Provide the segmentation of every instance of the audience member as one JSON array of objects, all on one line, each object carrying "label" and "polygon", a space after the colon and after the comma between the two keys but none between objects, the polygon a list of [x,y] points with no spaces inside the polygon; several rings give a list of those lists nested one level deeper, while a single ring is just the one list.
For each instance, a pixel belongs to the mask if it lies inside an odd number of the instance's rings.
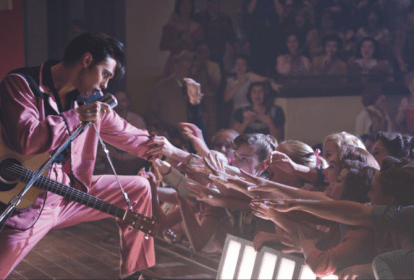
[{"label": "audience member", "polygon": [[329,10],[323,13],[321,21],[321,25],[318,29],[314,29],[310,30],[307,36],[306,40],[309,51],[310,56],[312,59],[316,57],[324,54],[325,48],[325,43],[324,38],[329,35],[335,35],[339,38],[338,42],[338,46],[343,44],[344,38],[341,32],[337,30],[334,26],[334,21],[332,13]]},{"label": "audience member", "polygon": [[356,42],[359,44],[364,38],[369,37],[373,39],[378,42],[378,46],[376,50],[378,56],[384,57],[390,59],[391,49],[392,35],[389,30],[381,25],[380,19],[380,15],[379,11],[375,10],[371,10],[367,15],[366,23],[367,24],[359,28],[356,34]]},{"label": "audience member", "polygon": [[360,137],[360,138],[364,145],[367,151],[371,153],[372,155],[373,151],[373,147],[375,143],[375,139],[372,135],[368,134],[362,134]]},{"label": "audience member", "polygon": [[355,126],[355,135],[360,135],[367,134],[375,137],[379,131],[391,132],[392,126],[392,122],[389,116],[385,107],[385,103],[386,97],[383,93],[382,88],[379,86],[372,85],[365,88],[362,97],[362,101],[364,108],[358,115],[356,119]]},{"label": "audience member", "polygon": [[274,97],[270,91],[270,87],[266,84],[261,82],[255,82],[250,85],[247,97],[250,105],[245,107],[240,108],[235,111],[234,116],[235,123],[233,127],[234,130],[239,133],[261,133],[266,135],[269,134],[276,138],[278,141],[282,141],[284,137],[284,128],[285,118],[284,113],[281,107],[274,105]]},{"label": "audience member", "polygon": [[[189,84],[189,79],[185,78],[190,76],[190,70],[192,66],[193,58],[189,53],[183,52],[182,54],[173,57],[172,61],[174,72],[171,76],[162,80],[155,85],[153,92],[149,99],[145,116],[148,124],[159,122],[162,122],[177,125],[181,122],[190,122],[194,123],[204,131],[204,126],[201,114],[201,106],[200,104],[201,94],[199,94],[199,85],[193,81]],[[194,90],[197,96],[194,100],[190,95]]]},{"label": "audience member", "polygon": [[414,71],[414,2],[411,2],[408,11],[409,11],[407,21],[396,29],[395,34],[395,42],[394,47],[395,57],[398,63],[401,72],[405,72]]},{"label": "audience member", "polygon": [[299,43],[300,41],[300,46],[298,50],[298,54],[309,56],[309,47],[307,43],[307,38],[309,31],[314,28],[314,24],[309,17],[309,14],[305,11],[308,9],[300,9],[295,11],[294,16],[293,22],[290,26],[285,28],[285,34],[295,34]]},{"label": "audience member", "polygon": [[292,34],[287,37],[286,46],[287,44],[288,54],[282,55],[277,57],[277,64],[276,69],[279,74],[286,76],[297,76],[310,75],[311,71],[311,64],[308,58],[307,58],[300,53],[301,48],[300,43],[298,37],[294,34]]},{"label": "audience member", "polygon": [[233,24],[230,16],[220,11],[221,0],[207,0],[207,10],[197,13],[194,18],[202,27],[204,32],[204,39],[206,43],[210,50],[209,59],[219,64],[221,71],[224,71],[223,57],[225,53],[226,47],[226,43],[235,44],[236,38],[233,27]]},{"label": "audience member", "polygon": [[347,1],[339,0],[322,0],[317,3],[314,8],[317,27],[322,26],[323,16],[328,10],[330,14],[331,13],[334,24],[334,28],[342,33],[344,33],[351,28],[351,24],[350,20],[351,16],[351,8]]},{"label": "audience member", "polygon": [[226,102],[233,101],[233,112],[238,109],[243,107],[249,105],[248,96],[248,90],[251,84],[251,83],[268,81],[271,82],[272,88],[277,91],[279,91],[280,85],[276,84],[273,80],[266,77],[261,76],[249,71],[249,60],[247,56],[242,55],[238,55],[235,59],[234,66],[236,74],[236,77],[231,77],[227,79],[227,84],[226,89],[224,95],[224,101]]},{"label": "audience member", "polygon": [[169,57],[166,62],[164,69],[163,76],[165,78],[169,77],[174,71],[173,66],[172,57],[181,53],[185,50],[190,51],[192,50],[197,42],[203,40],[204,36],[202,26],[193,20],[194,12],[194,0],[177,0],[174,8],[174,12],[177,17],[168,22],[163,28],[160,44],[160,50],[167,50],[171,52]]},{"label": "audience member", "polygon": [[283,5],[277,0],[243,0],[242,7],[248,16],[247,32],[246,32],[250,45],[250,52],[252,59],[252,68],[255,73],[268,76],[274,72],[276,57],[282,53],[284,43],[279,40],[283,34],[280,22],[283,11]]},{"label": "audience member", "polygon": [[[378,42],[372,38],[366,37],[361,40],[357,48],[356,59],[351,59],[348,63],[348,74],[350,75],[349,80],[352,81],[375,82],[381,82],[388,79],[387,74],[392,74],[392,67],[389,66],[388,61],[384,60],[379,60],[379,51]],[[365,78],[364,75],[369,75]]]},{"label": "audience member", "polygon": [[399,159],[406,158],[412,160],[414,159],[414,141],[411,136],[405,135],[399,133],[391,132],[379,132],[376,136],[376,141],[373,147],[372,154],[377,161],[380,166],[382,166],[382,163],[385,158],[390,156]]},{"label": "audience member", "polygon": [[206,139],[210,139],[215,134],[216,130],[218,116],[217,107],[217,99],[221,81],[221,73],[219,65],[215,62],[209,60],[210,50],[207,44],[202,42],[197,46],[196,53],[196,58],[191,69],[191,77],[199,83],[201,87],[201,92],[205,95],[203,96],[202,109],[203,117],[205,121],[206,129]]},{"label": "audience member", "polygon": [[312,62],[312,74],[317,76],[324,75],[346,75],[347,71],[346,63],[343,62],[339,57],[339,53],[342,46],[342,41],[338,36],[334,35],[326,35],[323,41],[323,45],[325,50],[325,54],[321,56],[315,57]]},{"label": "audience member", "polygon": [[398,130],[403,133],[414,135],[414,72],[410,72],[404,76],[404,80],[405,86],[409,89],[410,95],[409,97],[404,97],[400,102],[397,115],[395,119],[395,123]]},{"label": "audience member", "polygon": [[[386,257],[382,255],[374,260],[372,269],[371,264],[353,266],[341,272],[339,278],[371,278],[378,277],[384,273],[393,278],[376,278],[380,279],[393,279],[394,275],[399,275],[406,279],[408,275],[413,276],[412,267],[401,266],[401,264],[413,265],[412,251],[406,249],[412,249],[414,245],[412,222],[402,224],[403,219],[412,220],[412,207],[414,200],[414,195],[412,189],[414,174],[412,165],[406,160],[399,160],[388,156],[384,161],[380,171],[376,173],[372,181],[372,187],[369,195],[372,206],[364,206],[349,202],[334,203],[327,201],[287,200],[266,205],[271,208],[280,211],[302,210],[316,215],[322,218],[350,225],[374,226],[376,230],[376,244],[378,253],[390,252]],[[401,263],[395,263],[393,256],[400,258]],[[384,267],[384,261],[391,261]],[[400,257],[405,255],[406,259]],[[409,206],[403,208],[400,206]],[[398,266],[400,269],[395,270]]]}]

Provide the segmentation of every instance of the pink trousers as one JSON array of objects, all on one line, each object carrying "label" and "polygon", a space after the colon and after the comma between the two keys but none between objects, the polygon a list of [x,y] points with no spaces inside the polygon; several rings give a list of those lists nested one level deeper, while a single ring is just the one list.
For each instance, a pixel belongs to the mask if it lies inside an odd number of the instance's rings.
[{"label": "pink trousers", "polygon": [[[46,202],[43,210],[37,222],[31,229],[24,231],[15,230],[6,227],[0,235],[0,279],[5,279],[7,276],[15,267],[46,234],[53,228],[61,228],[71,226],[79,223],[99,220],[105,218],[112,217],[110,215],[74,202],[70,202],[55,194],[48,192]],[[118,219],[117,224],[120,230],[120,277],[123,278],[135,272],[146,268],[155,265],[155,256],[153,238],[145,239],[144,233],[139,232],[138,236],[136,230],[128,231],[129,225]],[[135,211],[148,217],[152,217],[152,210],[151,193],[149,183],[146,179],[138,176],[119,176],[121,184],[127,193]],[[92,181],[92,185],[89,189],[89,194],[124,209],[127,209],[127,205],[114,176],[110,175],[103,175],[101,176],[93,176]],[[57,168],[52,171],[51,179],[67,184],[69,179],[62,171]]]}]

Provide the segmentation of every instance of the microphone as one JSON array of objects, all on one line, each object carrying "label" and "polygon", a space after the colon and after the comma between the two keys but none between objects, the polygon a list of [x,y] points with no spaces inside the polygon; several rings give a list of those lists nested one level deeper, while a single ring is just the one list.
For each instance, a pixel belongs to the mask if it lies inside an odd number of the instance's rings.
[{"label": "microphone", "polygon": [[[113,94],[107,93],[106,94],[92,101],[90,100],[88,103],[88,104],[93,102],[96,101],[98,101],[107,104],[113,109],[118,105],[118,102],[116,98]],[[78,129],[82,132],[88,128],[92,123],[91,121],[87,122],[85,121],[76,129]]]},{"label": "microphone", "polygon": [[113,110],[118,104],[118,102],[116,98],[113,94],[107,93],[106,94],[102,96],[95,100],[97,101],[108,104]]}]

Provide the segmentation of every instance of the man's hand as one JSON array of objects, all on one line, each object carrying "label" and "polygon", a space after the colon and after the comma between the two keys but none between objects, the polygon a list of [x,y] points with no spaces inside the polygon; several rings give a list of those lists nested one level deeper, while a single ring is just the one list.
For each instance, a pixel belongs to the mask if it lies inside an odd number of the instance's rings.
[{"label": "man's hand", "polygon": [[199,105],[203,96],[203,95],[200,90],[201,85],[192,79],[188,78],[184,78],[185,83],[186,81],[187,87],[187,93],[189,98],[189,102],[193,105]]},{"label": "man's hand", "polygon": [[75,109],[75,111],[78,115],[79,119],[82,121],[88,122],[92,122],[96,123],[98,120],[98,118],[102,116],[102,114],[108,113],[112,111],[111,107],[107,104],[97,101],[94,102],[89,104],[83,105]]},{"label": "man's hand", "polygon": [[148,151],[142,157],[147,158],[147,160],[154,160],[157,158],[161,158],[162,156],[163,155],[167,157],[171,157],[175,152],[178,149],[172,145],[165,137],[161,136],[156,136],[152,137],[147,141],[145,145],[149,147]]}]

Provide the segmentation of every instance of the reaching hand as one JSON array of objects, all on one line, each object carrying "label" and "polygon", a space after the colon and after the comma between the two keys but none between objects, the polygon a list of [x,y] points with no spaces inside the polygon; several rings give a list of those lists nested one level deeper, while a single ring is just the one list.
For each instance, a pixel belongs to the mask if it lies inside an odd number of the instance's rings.
[{"label": "reaching hand", "polygon": [[78,115],[79,120],[87,122],[92,122],[96,123],[98,119],[99,118],[104,114],[112,111],[111,107],[108,104],[97,101],[96,101],[86,105],[83,105],[75,109],[75,111]]},{"label": "reaching hand", "polygon": [[218,176],[222,173],[225,173],[225,169],[224,166],[226,163],[220,159],[218,155],[216,154],[210,153],[208,156],[203,158],[204,161],[206,166],[211,171],[209,172],[217,176]]},{"label": "reaching hand", "polygon": [[192,144],[194,148],[201,156],[205,156],[209,153],[209,149],[204,141],[203,137],[202,132],[198,127],[193,124],[187,123],[180,123],[180,125],[184,131],[183,134]]},{"label": "reaching hand", "polygon": [[149,139],[150,140],[144,144],[150,148],[148,150],[143,156],[145,159],[154,161],[157,158],[161,158],[163,154],[165,157],[170,157],[175,154],[175,152],[177,148],[172,145],[165,137],[161,136],[154,136]]},{"label": "reaching hand", "polygon": [[262,247],[264,243],[273,241],[274,242],[280,242],[280,236],[277,234],[261,231],[254,237],[253,244],[253,246],[256,251],[259,251],[261,247]]},{"label": "reaching hand", "polygon": [[202,131],[195,125],[194,124],[182,122],[183,123],[179,123],[179,124],[184,131],[185,132],[195,137],[203,139]]},{"label": "reaching hand", "polygon": [[186,81],[187,87],[187,93],[189,98],[189,102],[193,105],[199,105],[203,96],[203,95],[200,91],[200,84],[195,81],[192,79],[188,78],[184,78],[185,83]]},{"label": "reaching hand", "polygon": [[269,160],[269,168],[272,169],[279,169],[289,174],[294,174],[295,171],[297,167],[297,164],[290,159],[286,154],[277,151],[273,151],[270,155]]}]

